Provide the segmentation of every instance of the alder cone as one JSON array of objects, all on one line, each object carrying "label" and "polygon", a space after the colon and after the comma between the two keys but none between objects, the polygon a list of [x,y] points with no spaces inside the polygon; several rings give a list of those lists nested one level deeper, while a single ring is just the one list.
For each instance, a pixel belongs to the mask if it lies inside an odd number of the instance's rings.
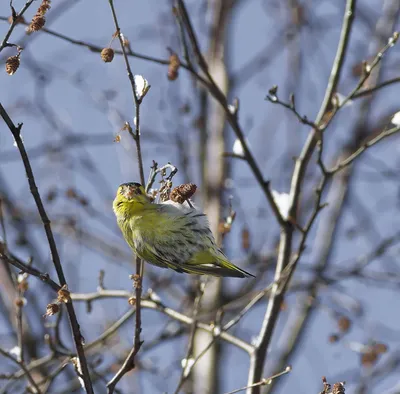
[{"label": "alder cone", "polygon": [[189,184],[183,184],[173,188],[170,194],[170,200],[178,203],[183,204],[183,202],[189,199],[193,196],[197,189],[196,185],[192,183],[187,183]]}]

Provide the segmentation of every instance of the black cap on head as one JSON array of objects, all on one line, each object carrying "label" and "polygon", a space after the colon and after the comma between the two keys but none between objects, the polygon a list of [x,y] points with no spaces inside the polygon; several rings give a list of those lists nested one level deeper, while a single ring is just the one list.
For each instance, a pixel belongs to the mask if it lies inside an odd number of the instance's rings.
[{"label": "black cap on head", "polygon": [[139,187],[143,186],[139,183],[135,182],[126,182],[128,183],[124,183],[119,186],[129,186]]},{"label": "black cap on head", "polygon": [[129,183],[124,183],[119,186],[119,192],[127,198],[129,199],[133,198],[134,195],[142,195],[142,185],[138,183],[134,182],[127,182]]}]

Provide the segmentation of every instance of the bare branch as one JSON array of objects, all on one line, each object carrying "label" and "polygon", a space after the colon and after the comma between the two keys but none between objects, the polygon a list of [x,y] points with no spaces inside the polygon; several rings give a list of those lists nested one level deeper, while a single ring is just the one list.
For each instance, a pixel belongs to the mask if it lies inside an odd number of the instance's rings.
[{"label": "bare branch", "polygon": [[[56,270],[61,286],[67,285],[57,248],[51,227],[50,221],[46,212],[38,190],[28,156],[21,138],[20,132],[23,124],[20,124],[16,127],[2,105],[0,103],[0,114],[10,130],[14,138],[20,153],[24,165],[30,188],[43,224],[50,249],[54,266]],[[82,372],[82,376],[87,393],[94,394],[91,382],[90,375],[85,356],[80,329],[72,302],[66,302],[66,306],[77,352]]]},{"label": "bare branch", "polygon": [[16,25],[21,22],[23,16],[25,12],[30,6],[33,2],[35,0],[28,0],[24,5],[18,14],[17,15],[14,8],[12,5],[12,1],[10,1],[10,5],[12,12],[12,21],[10,26],[1,44],[0,45],[0,52],[6,47],[17,46],[14,44],[12,44],[7,41],[10,37]]},{"label": "bare branch", "polygon": [[352,154],[337,164],[331,169],[326,171],[330,175],[332,175],[349,165],[369,148],[373,146],[382,140],[390,136],[399,132],[400,130],[400,126],[398,126],[393,128],[384,130],[376,136],[368,140]]},{"label": "bare branch", "polygon": [[9,359],[19,366],[23,371],[26,376],[37,394],[41,394],[41,390],[39,388],[37,384],[32,377],[31,373],[30,373],[23,362],[18,360],[12,356],[12,355],[0,348],[0,354]]},{"label": "bare branch", "polygon": [[[249,386],[261,380],[264,365],[267,351],[278,317],[286,286],[281,287],[274,285],[272,289],[269,301],[263,322],[256,345],[256,350],[252,355],[250,361],[250,367],[248,381]],[[324,99],[316,120],[314,123],[320,127],[322,120],[330,105],[339,80],[347,50],[355,13],[356,0],[347,0],[340,39]],[[316,129],[312,129],[300,155],[296,162],[295,168],[293,174],[290,195],[290,199],[289,218],[297,222],[297,212],[301,189],[306,169],[319,138],[319,133]],[[288,225],[281,228],[281,235],[279,248],[277,265],[274,280],[278,281],[284,269],[290,262],[292,246],[293,226]],[[248,394],[257,394],[261,391],[258,386],[247,390]],[[288,275],[288,281],[295,270],[296,263],[294,263],[291,271]]]},{"label": "bare branch", "polygon": [[[194,319],[166,306],[160,302],[144,298],[141,303],[142,307],[158,311],[178,321],[187,325],[192,325],[195,320]],[[91,301],[106,298],[129,298],[133,295],[129,292],[121,290],[102,290],[97,292],[84,294],[71,294],[71,299],[78,301]],[[218,335],[215,332],[215,328],[213,324],[208,324],[200,322],[197,322],[197,328],[211,333],[216,336],[219,336],[224,340],[240,348],[249,354],[251,354],[253,350],[253,346],[242,340],[226,332],[222,331],[222,333]],[[157,298],[153,291],[153,298]]]},{"label": "bare branch", "polygon": [[292,370],[291,366],[287,366],[286,369],[281,372],[271,376],[272,377],[262,379],[261,381],[252,384],[239,389],[234,390],[227,393],[225,394],[233,394],[250,389],[257,387],[265,386],[271,384],[272,380],[273,380],[279,377],[288,373]]},{"label": "bare branch", "polygon": [[[273,197],[269,185],[269,181],[265,180],[261,170],[257,164],[254,157],[251,152],[245,139],[244,134],[238,122],[238,118],[236,113],[232,113],[228,105],[227,99],[215,82],[208,70],[208,66],[200,50],[200,48],[183,0],[177,0],[182,18],[182,21],[187,31],[192,48],[201,71],[206,75],[207,81],[206,85],[208,88],[210,93],[220,104],[224,110],[229,124],[230,124],[241,144],[243,148],[245,159],[250,167],[256,179],[264,193],[281,227],[287,225],[283,217],[282,217]],[[193,69],[192,72],[196,73]]]},{"label": "bare branch", "polygon": [[398,78],[393,78],[380,83],[378,85],[368,88],[360,90],[356,93],[353,96],[353,100],[354,99],[366,96],[375,92],[383,88],[400,82],[400,77],[396,77]]},{"label": "bare branch", "polygon": [[[125,374],[134,368],[134,360],[137,353],[138,353],[143,342],[140,337],[142,328],[141,327],[141,302],[142,288],[144,269],[144,262],[136,255],[136,275],[137,279],[136,284],[136,319],[134,339],[134,346],[120,369],[112,379],[108,382],[107,386],[109,394],[113,393],[118,382]],[[137,94],[136,83],[129,62],[115,9],[113,0],[109,0],[112,15],[116,30],[116,34],[119,40],[127,72],[131,87],[133,97],[135,118],[134,117],[135,133],[133,136],[136,146],[138,165],[141,185],[145,186],[145,182],[142,155],[140,139],[140,107],[143,97],[139,97]],[[132,136],[131,128],[128,123],[128,130]]]},{"label": "bare branch", "polygon": [[278,87],[274,86],[269,90],[269,94],[266,96],[266,100],[270,101],[271,103],[280,105],[290,110],[297,118],[300,122],[306,125],[310,126],[314,129],[318,130],[318,126],[307,118],[306,116],[303,116],[297,111],[295,103],[295,95],[291,92],[289,104],[280,100],[277,94]]},{"label": "bare branch", "polygon": [[344,100],[340,103],[339,108],[341,108],[346,105],[347,102],[355,97],[369,77],[370,77],[372,72],[378,65],[382,60],[387,51],[394,46],[397,42],[399,37],[399,33],[395,32],[388,40],[387,44],[383,47],[381,51],[378,52],[372,62],[369,64],[366,62],[363,63],[362,75],[357,85]]}]

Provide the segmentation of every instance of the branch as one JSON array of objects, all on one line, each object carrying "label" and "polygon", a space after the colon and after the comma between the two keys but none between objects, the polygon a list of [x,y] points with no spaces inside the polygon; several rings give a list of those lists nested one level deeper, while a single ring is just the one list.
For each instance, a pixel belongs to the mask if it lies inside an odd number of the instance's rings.
[{"label": "branch", "polygon": [[[12,5],[12,0],[11,0],[10,5],[12,13],[12,21],[8,31],[7,32],[1,44],[0,45],[0,53],[5,47],[9,47],[16,46],[16,44],[12,44],[8,42],[8,40],[12,33],[16,25],[21,22],[22,17],[25,12],[30,6],[34,0],[28,0],[22,8],[20,12],[17,15],[13,6]],[[8,22],[8,17],[7,20]]]},{"label": "branch", "polygon": [[[50,354],[45,356],[41,358],[32,360],[28,365],[25,365],[25,369],[20,368],[22,369],[11,374],[0,374],[0,379],[7,379],[10,381],[6,384],[9,385],[12,380],[16,380],[20,379],[25,376],[25,374],[35,369],[41,368],[43,367],[54,359],[54,354]],[[2,387],[3,391],[7,387]]]},{"label": "branch", "polygon": [[360,90],[364,84],[371,75],[376,66],[380,63],[384,56],[387,51],[395,45],[398,40],[399,36],[399,32],[394,32],[392,36],[388,40],[387,44],[383,47],[381,51],[377,53],[373,61],[369,64],[364,61],[363,66],[362,74],[358,83],[348,96],[340,103],[339,108],[341,108],[346,105],[347,102],[357,96],[357,94]]},{"label": "branch", "polygon": [[400,76],[396,78],[390,79],[386,81],[382,82],[377,85],[373,87],[364,89],[359,91],[353,95],[353,99],[363,97],[381,89],[384,87],[400,82]]},{"label": "branch", "polygon": [[26,367],[24,363],[21,361],[19,361],[10,354],[2,349],[0,347],[0,354],[9,359],[19,366],[27,377],[29,381],[35,390],[35,393],[40,394],[41,392],[37,384],[32,377],[32,376],[29,371]]},{"label": "branch", "polygon": [[[136,355],[139,351],[142,344],[141,337],[141,304],[142,286],[144,270],[144,262],[136,255],[136,273],[135,277],[136,297],[136,318],[135,323],[134,346],[124,362],[120,369],[108,383],[107,386],[109,394],[113,393],[118,382],[125,374],[134,368],[134,360]],[[143,164],[140,140],[140,105],[144,96],[138,96],[135,81],[128,59],[121,31],[115,9],[113,0],[109,0],[112,15],[116,30],[116,34],[119,40],[128,76],[131,86],[135,111],[135,116],[134,120],[135,128],[135,134],[133,135],[131,128],[128,123],[128,129],[134,140],[136,145],[139,172],[141,185],[145,186]]]},{"label": "branch", "polygon": [[[191,325],[196,320],[166,306],[162,302],[149,299],[142,299],[141,306],[144,308],[155,310],[175,320],[187,325]],[[132,294],[130,292],[122,290],[101,290],[91,293],[71,293],[71,299],[77,301],[86,301],[88,302],[105,298],[131,298]],[[253,350],[253,346],[237,337],[223,331],[219,334],[215,332],[215,328],[214,324],[208,324],[197,321],[196,325],[198,329],[211,333],[217,337],[219,336],[223,340],[236,346],[249,354],[251,354]],[[156,294],[153,291],[152,296],[154,299],[158,298]]]},{"label": "branch", "polygon": [[335,166],[331,169],[326,171],[330,175],[332,175],[349,165],[369,148],[376,144],[380,141],[390,136],[399,132],[400,130],[400,126],[398,126],[393,128],[385,130],[380,133],[376,136],[367,141],[353,153],[345,159],[340,162]]},{"label": "branch", "polygon": [[279,377],[288,373],[292,370],[291,366],[287,366],[286,369],[268,378],[265,378],[258,382],[242,388],[231,391],[225,394],[233,394],[253,388],[258,387],[258,388],[262,386],[270,385],[272,381],[273,380]]},{"label": "branch", "polygon": [[176,174],[178,171],[177,167],[176,167],[170,163],[167,164],[159,168],[158,167],[158,163],[153,160],[153,166],[151,167],[151,171],[147,182],[145,188],[146,192],[148,192],[152,187],[155,181],[156,177],[158,173],[164,174],[168,168],[170,171],[170,173],[166,179],[168,180],[166,181],[172,181],[172,179]]},{"label": "branch", "polygon": [[96,339],[92,342],[86,345],[86,350],[92,349],[98,345],[102,345],[106,339],[110,337],[126,322],[134,315],[136,310],[131,308],[124,315],[116,321],[110,326]]},{"label": "branch", "polygon": [[197,326],[197,318],[202,297],[203,296],[206,283],[200,280],[198,287],[198,293],[194,301],[193,306],[193,311],[192,316],[193,322],[191,326],[190,331],[185,359],[186,363],[182,367],[181,375],[176,389],[175,388],[174,394],[178,394],[181,388],[189,376],[192,369],[193,365],[190,364],[189,360],[191,360],[193,355],[194,344]]},{"label": "branch", "polygon": [[[312,128],[300,156],[297,160],[294,169],[291,183],[289,217],[292,222],[297,223],[297,214],[302,185],[306,170],[310,159],[320,138],[320,134],[322,129],[321,124],[324,116],[327,112],[331,105],[332,99],[338,83],[346,54],[354,18],[356,0],[347,0],[339,43],[324,98],[315,122],[319,129]],[[251,355],[248,382],[249,386],[261,380],[263,370],[267,351],[278,318],[281,305],[287,285],[296,267],[296,261],[294,261],[284,285],[280,286],[274,283],[260,333],[257,340],[255,352]],[[285,268],[290,264],[294,226],[287,225],[281,228],[281,234],[279,248],[277,265],[274,280],[277,282]],[[261,391],[259,387],[252,387],[247,390],[249,394],[257,394]]]},{"label": "branch", "polygon": [[[280,213],[280,211],[276,204],[271,192],[268,181],[265,180],[262,172],[258,166],[251,152],[245,139],[244,134],[238,122],[237,114],[230,111],[228,104],[227,99],[210,74],[208,68],[208,66],[200,50],[200,48],[183,0],[177,0],[180,15],[185,28],[188,34],[191,45],[198,64],[201,70],[206,76],[207,81],[205,83],[206,88],[208,88],[210,94],[217,100],[224,110],[228,122],[232,128],[240,142],[243,148],[244,153],[244,157],[251,169],[256,179],[264,193],[272,209],[277,220],[281,227],[285,226],[286,222]],[[197,74],[195,70],[189,68],[189,71],[193,74]]]},{"label": "branch", "polygon": [[[15,126],[11,119],[0,103],[0,114],[13,135],[21,156],[24,165],[30,188],[43,224],[51,253],[54,266],[61,286],[67,286],[60,259],[52,231],[50,221],[46,212],[37,187],[29,159],[20,135],[22,124]],[[86,391],[90,394],[94,394],[89,371],[83,347],[82,338],[79,325],[72,302],[66,302],[66,306],[75,344],[82,373],[82,377]]]},{"label": "branch", "polygon": [[9,264],[14,266],[23,272],[29,274],[38,278],[42,281],[49,285],[53,290],[57,292],[61,289],[61,286],[52,280],[47,273],[43,273],[35,268],[23,262],[15,256],[9,254],[7,255],[4,253],[0,252],[0,259],[2,259]]},{"label": "branch", "polygon": [[289,109],[297,118],[300,122],[304,124],[312,127],[312,128],[317,130],[318,128],[316,124],[309,120],[306,116],[300,115],[296,108],[295,101],[295,96],[292,92],[290,95],[290,99],[289,103],[284,102],[279,99],[277,95],[277,92],[278,88],[275,84],[269,91],[269,93],[266,97],[267,100],[274,104],[277,104],[282,106],[285,108]]}]

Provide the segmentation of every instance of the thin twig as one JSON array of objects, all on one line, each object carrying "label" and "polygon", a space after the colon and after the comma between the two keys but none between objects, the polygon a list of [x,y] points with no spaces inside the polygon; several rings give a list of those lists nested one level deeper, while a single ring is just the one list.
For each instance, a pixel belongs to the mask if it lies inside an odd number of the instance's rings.
[{"label": "thin twig", "polygon": [[189,49],[185,33],[184,26],[184,25],[181,14],[178,12],[176,12],[175,15],[177,22],[179,30],[179,34],[183,53],[183,55],[187,64],[190,68],[194,69],[189,53]]},{"label": "thin twig", "polygon": [[[41,29],[41,33],[45,33],[51,36],[53,36],[70,43],[74,45],[85,47],[91,51],[96,53],[100,53],[105,48],[83,41],[74,39],[65,35],[59,33],[55,31],[44,27]],[[134,51],[128,46],[125,50],[126,56],[133,57],[150,62],[161,65],[170,65],[170,60],[166,59],[154,58],[156,57],[141,54]],[[180,67],[189,71],[192,76],[199,82],[206,87],[208,87],[207,81],[200,75],[196,71],[192,66],[181,62]],[[114,50],[115,55],[122,55],[125,53],[121,50]],[[0,16],[0,20],[8,21],[8,17]],[[29,23],[20,20],[20,24],[29,25]]]},{"label": "thin twig", "polygon": [[25,366],[25,369],[22,368],[18,371],[11,374],[1,374],[0,377],[3,379],[7,379],[10,381],[3,388],[2,386],[3,392],[8,388],[6,386],[11,384],[16,380],[23,378],[25,374],[35,369],[44,367],[45,365],[54,360],[55,356],[54,354],[50,354],[38,359],[35,359]]},{"label": "thin twig", "polygon": [[224,157],[228,157],[241,160],[247,161],[246,157],[242,155],[233,153],[234,152],[224,152],[223,155]]},{"label": "thin twig", "polygon": [[[16,44],[12,44],[7,41],[10,37],[16,25],[21,21],[22,17],[25,12],[30,6],[34,0],[28,0],[17,15],[16,11],[12,5],[12,0],[11,0],[10,5],[12,13],[12,21],[8,31],[7,32],[1,44],[0,45],[0,53],[5,47],[9,47],[16,46]],[[8,17],[7,20],[8,22]]]},{"label": "thin twig", "polygon": [[295,101],[295,96],[292,92],[290,95],[290,101],[289,103],[283,102],[285,101],[280,100],[277,94],[277,86],[275,86],[269,90],[269,94],[266,97],[267,100],[274,104],[277,104],[282,106],[285,108],[289,109],[297,118],[300,122],[313,128],[317,130],[318,128],[316,124],[308,119],[307,116],[302,115],[297,111]]},{"label": "thin twig", "polygon": [[396,77],[398,78],[393,78],[380,83],[378,85],[368,88],[363,89],[358,91],[357,93],[353,94],[353,99],[359,98],[373,93],[387,86],[398,83],[400,82],[400,77]]},{"label": "thin twig", "polygon": [[70,359],[68,358],[67,358],[61,362],[51,373],[42,380],[39,384],[44,385],[42,392],[44,394],[48,393],[55,379],[68,365]]},{"label": "thin twig", "polygon": [[41,390],[39,388],[37,384],[32,377],[29,371],[26,367],[23,362],[18,360],[12,356],[12,355],[0,348],[0,354],[9,359],[19,366],[24,372],[24,373],[31,384],[35,390],[36,394],[41,394]]},{"label": "thin twig", "polygon": [[123,316],[116,321],[109,327],[96,339],[92,342],[86,345],[86,349],[88,350],[93,348],[97,346],[98,345],[102,344],[110,337],[126,322],[135,314],[136,310],[131,308],[123,315]]},{"label": "thin twig", "polygon": [[[109,394],[113,393],[118,382],[125,374],[134,368],[134,360],[136,355],[139,351],[142,344],[141,336],[141,306],[142,288],[144,269],[144,262],[136,255],[136,275],[138,279],[136,283],[136,313],[134,341],[134,346],[121,367],[114,377],[110,380],[107,386]],[[133,98],[135,117],[134,121],[135,127],[135,133],[133,136],[136,146],[138,165],[141,185],[145,186],[145,182],[142,155],[140,140],[140,106],[143,97],[138,97],[137,93],[135,80],[129,62],[115,9],[113,0],[109,0],[112,15],[116,30],[116,34],[119,40],[128,76],[131,86]]]},{"label": "thin twig", "polygon": [[16,309],[17,331],[17,344],[19,351],[19,360],[23,365],[25,362],[25,355],[23,330],[23,293],[24,293],[20,286],[17,287],[17,292],[18,302],[14,303],[16,304]]},{"label": "thin twig", "polygon": [[385,130],[380,133],[376,136],[367,141],[353,153],[345,159],[340,162],[331,169],[326,171],[330,175],[332,175],[349,165],[369,148],[385,138],[397,133],[400,131],[400,126]]},{"label": "thin twig", "polygon": [[[11,119],[0,103],[0,114],[10,130],[14,138],[20,153],[24,165],[30,188],[43,224],[51,253],[54,266],[61,286],[67,285],[57,248],[51,227],[50,221],[48,217],[38,190],[28,156],[21,138],[20,132],[23,124],[15,126]],[[83,347],[82,338],[79,325],[72,302],[67,302],[66,305],[67,310],[79,361],[82,372],[82,377],[86,391],[90,394],[94,394]]]},{"label": "thin twig", "polygon": [[43,273],[35,268],[23,262],[15,256],[10,253],[5,253],[0,250],[0,259],[3,259],[8,264],[12,265],[17,268],[22,272],[32,275],[38,278],[44,282],[50,285],[51,288],[56,292],[61,289],[61,286],[52,280],[47,273]]},{"label": "thin twig", "polygon": [[233,394],[250,389],[255,387],[259,387],[271,384],[272,380],[273,380],[279,377],[288,373],[292,370],[291,366],[287,366],[285,370],[281,371],[281,372],[271,376],[272,377],[262,379],[261,381],[251,384],[253,385],[246,386],[242,388],[231,391],[225,394]]},{"label": "thin twig", "polygon": [[388,40],[388,41],[381,51],[377,53],[373,60],[370,64],[364,63],[363,66],[362,74],[359,81],[355,87],[345,99],[340,103],[339,108],[344,107],[348,101],[352,99],[357,96],[357,94],[360,90],[364,84],[371,75],[372,72],[375,68],[382,60],[387,51],[395,45],[399,37],[399,33],[395,32]]},{"label": "thin twig", "polygon": [[176,167],[170,163],[167,164],[159,168],[158,167],[158,163],[154,161],[153,162],[153,167],[152,165],[151,170],[145,189],[147,193],[152,187],[155,181],[156,177],[159,173],[164,174],[168,168],[170,171],[170,173],[166,179],[168,180],[166,181],[172,181],[172,179],[176,174],[178,171],[177,167]]},{"label": "thin twig", "polygon": [[7,252],[8,247],[7,246],[8,242],[7,241],[7,234],[5,225],[4,214],[4,206],[2,197],[0,194],[0,224],[2,232],[2,243],[1,247],[4,252]]},{"label": "thin twig", "polygon": [[192,358],[195,338],[197,326],[197,318],[202,297],[203,296],[206,283],[200,280],[198,289],[198,293],[194,301],[193,306],[193,312],[192,316],[193,322],[191,326],[188,342],[184,365],[182,367],[181,375],[176,388],[174,394],[178,394],[183,385],[189,376],[192,369],[192,366],[190,362]]},{"label": "thin twig", "polygon": [[42,281],[49,285],[53,290],[57,292],[61,289],[61,286],[51,279],[47,273],[44,273],[29,265],[23,262],[15,256],[11,255],[12,254],[7,254],[0,252],[0,258],[4,260],[9,264],[17,268],[23,272],[29,274],[38,278]]},{"label": "thin twig", "polygon": [[[195,320],[191,317],[190,317],[164,305],[163,303],[149,299],[144,298],[141,303],[142,307],[158,311],[175,320],[188,325],[192,325]],[[105,298],[125,298],[129,299],[132,295],[130,292],[123,290],[103,290],[91,293],[71,293],[71,299],[77,301],[86,301],[88,302]],[[251,354],[253,350],[253,346],[243,340],[224,331],[218,335],[215,331],[215,325],[199,322],[197,322],[197,328],[209,332],[234,345],[248,353]],[[155,298],[157,296],[153,293]]]}]

